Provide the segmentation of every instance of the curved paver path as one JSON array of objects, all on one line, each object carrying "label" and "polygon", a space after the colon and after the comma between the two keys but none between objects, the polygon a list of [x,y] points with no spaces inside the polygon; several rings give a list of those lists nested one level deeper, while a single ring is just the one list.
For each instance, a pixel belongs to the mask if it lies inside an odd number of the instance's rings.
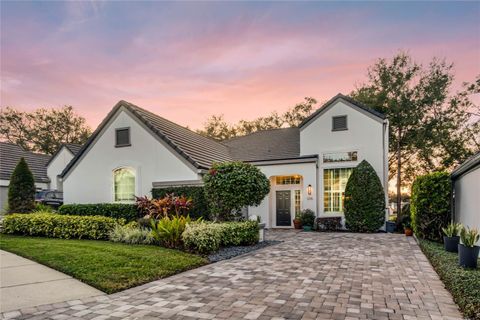
[{"label": "curved paver path", "polygon": [[44,306],[17,317],[32,319],[159,319],[163,318],[186,319],[316,319],[462,319],[457,307],[427,260],[413,239],[401,235],[381,234],[325,233],[309,233],[289,231],[276,231],[267,233],[267,238],[279,239],[285,242],[238,258],[206,266],[109,296],[73,301],[62,304]]}]

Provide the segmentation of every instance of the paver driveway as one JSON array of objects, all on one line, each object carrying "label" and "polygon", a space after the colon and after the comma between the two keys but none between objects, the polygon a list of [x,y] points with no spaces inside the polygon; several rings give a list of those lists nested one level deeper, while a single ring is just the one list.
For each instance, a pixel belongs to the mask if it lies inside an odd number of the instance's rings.
[{"label": "paver driveway", "polygon": [[193,319],[223,318],[228,319],[315,319],[462,319],[456,306],[413,239],[400,235],[385,234],[309,233],[289,231],[275,231],[267,233],[267,238],[281,239],[283,243],[260,250],[248,255],[210,265],[112,295],[45,306],[39,308],[3,315],[31,319],[156,319],[160,318]]}]

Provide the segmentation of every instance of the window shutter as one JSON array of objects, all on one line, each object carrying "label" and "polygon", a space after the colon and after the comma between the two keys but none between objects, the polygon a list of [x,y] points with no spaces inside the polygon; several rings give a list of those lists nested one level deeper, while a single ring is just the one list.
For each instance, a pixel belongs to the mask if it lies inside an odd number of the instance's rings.
[{"label": "window shutter", "polygon": [[347,116],[336,116],[332,118],[332,131],[348,130],[347,125]]}]

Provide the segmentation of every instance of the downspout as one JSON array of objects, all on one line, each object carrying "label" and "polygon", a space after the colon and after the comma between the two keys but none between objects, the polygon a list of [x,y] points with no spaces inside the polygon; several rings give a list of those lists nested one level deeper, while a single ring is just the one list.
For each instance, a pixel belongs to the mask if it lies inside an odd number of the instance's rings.
[{"label": "downspout", "polygon": [[389,122],[386,118],[383,122],[384,127],[383,134],[383,152],[384,170],[383,174],[384,184],[385,202],[386,206],[385,210],[386,212],[386,218],[388,219],[389,210],[388,207],[388,178],[389,172],[388,159],[389,137]]}]

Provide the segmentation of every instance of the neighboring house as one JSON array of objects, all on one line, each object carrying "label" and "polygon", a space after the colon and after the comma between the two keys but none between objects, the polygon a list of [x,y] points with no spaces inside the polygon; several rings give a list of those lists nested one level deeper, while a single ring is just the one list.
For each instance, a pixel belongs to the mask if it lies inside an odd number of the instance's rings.
[{"label": "neighboring house", "polygon": [[74,157],[80,150],[82,146],[77,144],[63,144],[57,151],[54,155],[52,155],[46,166],[47,166],[47,174],[50,179],[50,184],[49,188],[54,190],[63,191],[63,186],[62,181],[59,175],[60,175],[67,165]]},{"label": "neighboring house", "polygon": [[476,228],[480,230],[480,152],[470,158],[454,170],[451,175],[453,186],[453,210],[454,220],[461,223],[465,226],[472,228]]},{"label": "neighboring house", "polygon": [[376,171],[384,187],[387,187],[388,169],[388,122],[384,116],[342,95],[337,95],[309,117],[299,127],[263,131],[221,142],[207,138],[125,101],[119,101],[99,126],[89,140],[62,173],[64,197],[66,203],[134,202],[134,195],[150,195],[152,187],[187,185],[201,185],[201,178],[214,162],[238,160],[248,162],[258,167],[270,180],[272,189],[259,206],[248,208],[248,214],[260,216],[267,227],[292,227],[292,219],[300,210],[308,208],[314,210],[320,217],[343,216],[343,199],[345,186],[352,169],[365,158]]},{"label": "neighboring house", "polygon": [[47,174],[47,169],[46,165],[50,158],[49,155],[42,154],[26,151],[20,146],[4,142],[0,142],[0,211],[3,212],[7,205],[8,201],[8,188],[10,181],[10,177],[21,158],[24,157],[34,177],[35,183],[37,190],[48,189],[49,187],[50,180]]}]

